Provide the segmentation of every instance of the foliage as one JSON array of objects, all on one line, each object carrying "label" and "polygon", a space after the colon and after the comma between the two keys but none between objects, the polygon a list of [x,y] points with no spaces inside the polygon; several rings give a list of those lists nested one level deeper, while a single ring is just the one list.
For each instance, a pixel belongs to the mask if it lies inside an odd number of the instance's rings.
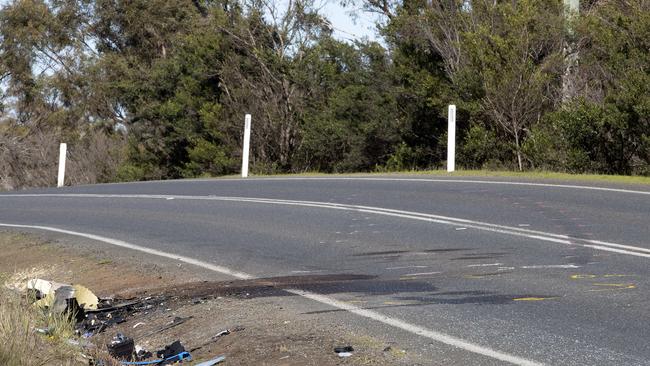
[{"label": "foliage", "polygon": [[67,141],[71,152],[69,183],[79,183],[212,176],[236,173],[241,156],[243,115],[253,114],[251,169],[254,173],[420,170],[441,167],[446,160],[446,105],[457,104],[459,165],[474,168],[492,167],[628,174],[650,174],[650,4],[645,0],[584,2],[579,17],[565,19],[561,0],[472,1],[372,0],[344,0],[381,16],[377,25],[382,41],[359,40],[346,42],[333,38],[330,22],[321,15],[314,0],[284,2],[269,0],[214,1],[196,0],[15,0],[0,7],[0,182],[4,188],[52,185],[57,143]]}]

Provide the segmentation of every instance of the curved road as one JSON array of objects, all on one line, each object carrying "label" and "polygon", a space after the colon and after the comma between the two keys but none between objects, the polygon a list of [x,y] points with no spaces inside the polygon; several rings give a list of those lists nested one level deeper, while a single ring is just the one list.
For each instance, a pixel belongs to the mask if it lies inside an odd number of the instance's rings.
[{"label": "curved road", "polygon": [[649,284],[650,264],[650,188],[602,186],[463,178],[375,176],[368,177],[342,177],[231,179],[114,184],[13,192],[0,195],[0,229],[49,231],[54,235],[84,235],[102,245],[116,245],[184,261],[229,276],[241,278],[278,278],[288,295],[305,297],[302,312],[349,324],[404,344],[429,364],[463,364],[650,365]]}]

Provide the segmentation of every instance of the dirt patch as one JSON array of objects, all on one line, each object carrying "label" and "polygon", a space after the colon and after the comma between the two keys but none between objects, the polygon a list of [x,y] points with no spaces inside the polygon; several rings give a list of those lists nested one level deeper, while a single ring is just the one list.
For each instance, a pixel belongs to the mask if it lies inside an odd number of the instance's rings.
[{"label": "dirt patch", "polygon": [[[147,263],[139,257],[137,266],[133,266],[133,261],[105,252],[51,242],[29,235],[0,232],[0,271],[9,275],[8,286],[21,289],[29,278],[39,277],[59,282],[85,285],[102,298],[115,298],[120,300],[150,298],[150,306],[128,314],[124,322],[90,338],[97,345],[104,346],[118,331],[133,338],[136,344],[153,352],[179,339],[196,361],[209,359],[218,355],[226,355],[225,365],[381,365],[418,364],[396,344],[389,344],[366,334],[358,334],[344,324],[320,322],[311,314],[298,312],[286,303],[296,299],[280,289],[285,287],[326,286],[353,281],[370,280],[370,276],[339,275],[282,277],[265,279],[227,281],[196,281],[196,276],[173,264]],[[340,359],[334,351],[334,347],[352,345],[355,350],[352,357]],[[225,330],[228,334],[216,337]]]}]

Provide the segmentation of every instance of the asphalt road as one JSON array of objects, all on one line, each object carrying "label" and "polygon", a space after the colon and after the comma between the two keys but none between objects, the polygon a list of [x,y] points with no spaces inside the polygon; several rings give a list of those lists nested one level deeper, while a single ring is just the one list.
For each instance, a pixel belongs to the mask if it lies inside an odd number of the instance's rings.
[{"label": "asphalt road", "polygon": [[556,181],[554,185],[491,179],[390,176],[375,177],[174,181],[101,185],[15,192],[0,195],[0,224],[37,225],[102,236],[196,260],[255,277],[295,276],[284,287],[295,290],[291,295],[308,294],[300,311],[349,324],[399,342],[432,364],[501,364],[508,360],[516,364],[595,365],[650,365],[649,282],[650,262],[650,188],[611,186],[592,187]]}]

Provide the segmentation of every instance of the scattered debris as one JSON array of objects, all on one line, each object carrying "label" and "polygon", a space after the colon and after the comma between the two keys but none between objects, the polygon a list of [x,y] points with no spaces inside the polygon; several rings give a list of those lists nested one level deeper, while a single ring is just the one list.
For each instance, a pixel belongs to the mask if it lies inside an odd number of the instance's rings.
[{"label": "scattered debris", "polygon": [[152,335],[157,334],[162,332],[180,325],[193,318],[192,316],[184,318],[180,317],[175,317],[172,321],[165,325],[142,336],[143,338],[148,337]]},{"label": "scattered debris", "polygon": [[59,283],[53,282],[40,279],[32,279],[27,282],[27,289],[32,290],[37,292],[36,297],[40,299],[53,292],[57,289],[66,285]]},{"label": "scattered debris", "polygon": [[175,341],[169,345],[165,346],[165,348],[156,352],[157,357],[165,359],[181,353],[186,351],[185,347],[184,347],[179,340]]},{"label": "scattered debris", "polygon": [[225,335],[229,335],[231,333],[229,329],[222,331],[218,333],[214,336],[213,337],[213,338],[217,338]]},{"label": "scattered debris", "polygon": [[212,366],[222,362],[225,361],[225,356],[219,356],[215,358],[207,361],[205,361],[194,366]]},{"label": "scattered debris", "polygon": [[148,361],[143,361],[127,362],[129,361],[122,362],[122,365],[166,365],[178,362],[191,361],[193,356],[188,352],[185,351],[180,353],[166,358]]},{"label": "scattered debris", "polygon": [[144,360],[152,357],[153,355],[151,352],[145,349],[141,346],[140,345],[136,345],[135,348],[136,360]]},{"label": "scattered debris", "polygon": [[28,281],[27,286],[28,290],[34,291],[37,299],[40,299],[33,305],[43,308],[47,308],[56,313],[62,313],[66,311],[76,310],[71,305],[74,301],[81,308],[85,310],[92,310],[97,309],[99,300],[90,290],[83,286],[79,285],[69,285],[38,279],[33,279]]},{"label": "scattered debris", "polygon": [[35,328],[35,332],[40,334],[49,335],[50,335],[51,331],[49,328]]},{"label": "scattered debris", "polygon": [[109,354],[113,357],[120,360],[128,360],[132,359],[134,354],[135,350],[134,342],[132,338],[127,337],[120,333],[118,333],[111,341],[107,346]]},{"label": "scattered debris", "polygon": [[234,328],[225,330],[220,332],[213,336],[212,336],[210,340],[198,346],[191,349],[190,352],[193,352],[202,348],[210,344],[215,342],[220,338],[231,333],[245,330],[245,328],[239,326]]},{"label": "scattered debris", "polygon": [[337,347],[333,350],[337,353],[349,352],[353,352],[354,351],[353,347],[349,346],[345,346],[343,347]]},{"label": "scattered debris", "polygon": [[344,358],[352,356],[352,353],[354,350],[352,346],[345,346],[341,347],[335,347],[334,351],[338,354],[339,357]]}]

